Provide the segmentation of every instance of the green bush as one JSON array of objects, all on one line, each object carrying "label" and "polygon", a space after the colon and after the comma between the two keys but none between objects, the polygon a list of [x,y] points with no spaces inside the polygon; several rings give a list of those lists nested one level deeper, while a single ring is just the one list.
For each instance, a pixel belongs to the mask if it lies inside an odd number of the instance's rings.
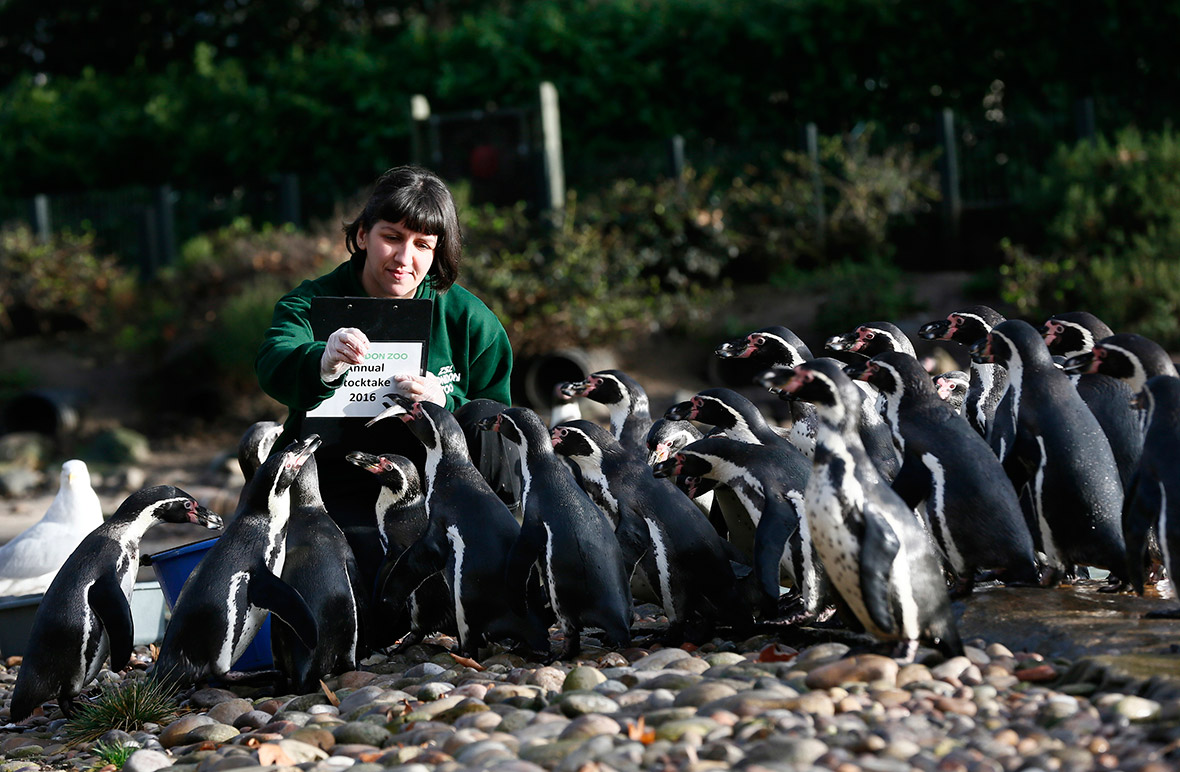
[{"label": "green bush", "polygon": [[1090,310],[1117,331],[1138,332],[1166,346],[1180,346],[1180,142],[1171,130],[1149,135],[1129,128],[1112,139],[1066,147],[1058,151],[1029,207],[1030,215],[1044,219],[1046,238],[1039,250],[1008,242],[1001,244],[1007,258],[1001,269],[1003,297],[1026,316],[1036,319],[1067,310]]}]

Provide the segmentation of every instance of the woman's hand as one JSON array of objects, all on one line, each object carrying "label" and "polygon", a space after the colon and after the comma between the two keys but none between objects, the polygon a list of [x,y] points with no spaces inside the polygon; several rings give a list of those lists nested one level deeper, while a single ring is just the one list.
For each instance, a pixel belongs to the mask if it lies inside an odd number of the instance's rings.
[{"label": "woman's hand", "polygon": [[441,381],[435,374],[428,372],[423,376],[404,374],[394,375],[393,379],[398,393],[415,401],[427,401],[444,407],[446,403],[446,395]]},{"label": "woman's hand", "polygon": [[320,368],[321,378],[327,385],[337,381],[354,365],[361,363],[369,348],[369,341],[366,335],[359,329],[347,327],[338,329],[330,335],[321,359]]}]

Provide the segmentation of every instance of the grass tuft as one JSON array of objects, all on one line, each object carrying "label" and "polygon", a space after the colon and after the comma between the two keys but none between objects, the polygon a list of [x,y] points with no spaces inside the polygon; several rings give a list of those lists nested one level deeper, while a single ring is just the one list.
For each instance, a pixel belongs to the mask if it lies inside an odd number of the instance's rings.
[{"label": "grass tuft", "polygon": [[99,695],[91,703],[77,704],[74,714],[66,724],[66,738],[70,743],[87,742],[95,740],[110,730],[134,731],[142,728],[146,723],[163,723],[178,712],[175,687],[153,679],[127,680],[115,686],[104,685]]},{"label": "grass tuft", "polygon": [[107,766],[112,766],[121,769],[129,758],[139,747],[135,745],[119,743],[109,743],[99,742],[91,749],[97,758],[93,767],[97,769]]}]

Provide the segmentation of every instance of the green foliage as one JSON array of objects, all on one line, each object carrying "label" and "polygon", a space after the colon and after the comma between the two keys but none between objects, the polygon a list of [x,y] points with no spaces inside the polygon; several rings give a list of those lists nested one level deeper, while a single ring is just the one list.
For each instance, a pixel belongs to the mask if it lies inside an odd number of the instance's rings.
[{"label": "green foliage", "polygon": [[1171,130],[1149,135],[1129,128],[1112,139],[1060,149],[1047,172],[1038,196],[1032,200],[1031,214],[1044,220],[1046,237],[1038,255],[1024,244],[1002,243],[1007,260],[1001,270],[1004,299],[1026,316],[1039,319],[1055,312],[1079,309],[1091,310],[1117,331],[1138,332],[1166,346],[1180,346],[1180,142]]},{"label": "green foliage", "polygon": [[65,724],[65,735],[68,742],[73,743],[93,741],[110,730],[134,731],[143,728],[146,723],[164,723],[177,713],[176,689],[164,682],[150,678],[126,679],[118,684],[103,686],[98,696],[91,702],[77,704],[74,714]]},{"label": "green foliage", "polygon": [[816,311],[814,327],[819,330],[848,330],[850,319],[860,323],[872,320],[895,320],[926,309],[916,301],[900,270],[887,260],[877,256],[864,261],[844,259],[827,266],[821,271],[807,272],[785,271],[777,277],[778,281],[790,286],[803,289],[823,298]]},{"label": "green foliage", "polygon": [[94,745],[91,751],[97,758],[93,768],[97,769],[109,765],[121,769],[133,753],[140,748],[136,745],[116,743],[108,744],[100,741]]},{"label": "green foliage", "polygon": [[87,329],[101,333],[112,320],[113,307],[105,298],[123,293],[134,282],[114,257],[97,255],[93,234],[60,233],[42,244],[26,226],[0,227],[0,329],[7,335],[46,333],[62,329]]}]

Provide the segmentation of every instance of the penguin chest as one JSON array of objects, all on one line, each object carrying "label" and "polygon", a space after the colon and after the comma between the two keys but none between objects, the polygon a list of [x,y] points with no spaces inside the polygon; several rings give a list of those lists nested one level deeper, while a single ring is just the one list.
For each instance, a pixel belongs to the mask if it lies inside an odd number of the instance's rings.
[{"label": "penguin chest", "polygon": [[469,625],[463,599],[463,586],[467,545],[458,527],[452,524],[447,527],[446,535],[450,549],[450,555],[447,574],[451,587],[455,617],[459,633],[460,643],[466,643],[469,632]]},{"label": "penguin chest", "polygon": [[215,662],[221,673],[229,670],[234,662],[243,655],[257,633],[266,617],[267,610],[251,604],[248,599],[249,571],[238,571],[231,576],[228,586],[225,608],[226,631]]},{"label": "penguin chest", "polygon": [[560,625],[567,626],[567,616],[559,601],[557,589],[557,578],[554,563],[554,537],[552,529],[549,523],[543,523],[545,534],[544,545],[541,553],[542,567],[544,574],[546,586],[548,590],[552,610]]}]

